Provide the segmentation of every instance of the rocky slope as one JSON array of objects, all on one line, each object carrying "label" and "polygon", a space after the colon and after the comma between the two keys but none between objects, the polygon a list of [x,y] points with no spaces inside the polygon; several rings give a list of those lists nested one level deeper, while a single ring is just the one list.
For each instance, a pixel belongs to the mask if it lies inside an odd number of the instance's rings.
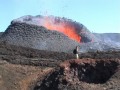
[{"label": "rocky slope", "polygon": [[2,36],[3,32],[0,32],[0,38]]}]

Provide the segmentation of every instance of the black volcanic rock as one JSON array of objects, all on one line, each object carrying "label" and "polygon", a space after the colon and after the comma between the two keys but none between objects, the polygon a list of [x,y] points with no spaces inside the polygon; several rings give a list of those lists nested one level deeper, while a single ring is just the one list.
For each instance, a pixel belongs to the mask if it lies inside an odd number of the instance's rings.
[{"label": "black volcanic rock", "polygon": [[2,36],[3,32],[0,32],[0,38]]}]

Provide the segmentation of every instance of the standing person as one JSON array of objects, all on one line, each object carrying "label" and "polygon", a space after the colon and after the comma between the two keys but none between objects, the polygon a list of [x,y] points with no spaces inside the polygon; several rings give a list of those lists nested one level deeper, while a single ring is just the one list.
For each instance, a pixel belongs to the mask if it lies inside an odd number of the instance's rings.
[{"label": "standing person", "polygon": [[77,45],[73,52],[76,56],[76,59],[79,59],[79,54],[78,56],[79,51],[79,47]]}]

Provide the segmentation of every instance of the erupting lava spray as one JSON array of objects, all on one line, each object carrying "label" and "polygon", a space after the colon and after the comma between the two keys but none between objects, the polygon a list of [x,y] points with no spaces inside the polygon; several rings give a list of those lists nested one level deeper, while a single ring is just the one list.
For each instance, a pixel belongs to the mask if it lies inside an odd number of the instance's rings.
[{"label": "erupting lava spray", "polygon": [[79,34],[77,34],[77,33],[74,26],[67,21],[61,18],[57,18],[50,16],[52,17],[48,16],[50,17],[47,16],[45,17],[43,17],[43,21],[42,25],[48,29],[49,30],[55,30],[62,33],[67,36],[71,39],[77,41],[77,42],[81,42],[81,38]]}]

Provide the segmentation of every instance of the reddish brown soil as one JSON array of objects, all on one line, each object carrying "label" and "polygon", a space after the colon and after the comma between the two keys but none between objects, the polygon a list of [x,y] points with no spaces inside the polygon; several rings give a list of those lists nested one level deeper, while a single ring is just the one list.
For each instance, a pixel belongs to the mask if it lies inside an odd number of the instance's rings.
[{"label": "reddish brown soil", "polygon": [[[89,83],[93,83],[97,84],[101,83],[101,84],[106,82],[117,70],[118,69],[119,61],[118,59],[114,60],[107,60],[97,59],[99,60],[95,59],[97,60],[93,59],[80,59],[76,60],[72,60],[66,61],[60,64],[60,66],[63,70],[63,72],[67,81],[69,80],[68,77],[69,79],[72,73],[72,77],[76,77],[77,80]],[[79,82],[74,81],[77,83]]]},{"label": "reddish brown soil", "polygon": [[[47,76],[42,82],[42,84],[40,80],[38,83],[41,83],[41,85],[35,87],[34,90],[67,90],[97,90],[95,89],[102,90],[109,90],[109,87],[110,89],[112,85],[113,90],[115,89],[118,90],[120,89],[119,85],[120,85],[120,78],[119,74],[120,74],[119,62],[120,64],[119,59],[95,59],[97,60],[93,59],[87,58],[89,59],[87,59],[69,60],[61,63],[59,68],[58,68]],[[107,83],[109,83],[109,86],[107,86]],[[116,80],[116,82],[114,81],[112,80]],[[112,83],[114,84],[111,84]],[[115,85],[117,86],[114,86]]]},{"label": "reddish brown soil", "polygon": [[29,90],[29,86],[33,84],[32,83],[36,82],[38,78],[40,79],[42,78],[48,73],[53,69],[51,68],[47,68],[47,67],[43,69],[43,68],[33,66],[21,65],[17,65],[11,64],[7,62],[1,61],[0,59],[0,90]]}]

